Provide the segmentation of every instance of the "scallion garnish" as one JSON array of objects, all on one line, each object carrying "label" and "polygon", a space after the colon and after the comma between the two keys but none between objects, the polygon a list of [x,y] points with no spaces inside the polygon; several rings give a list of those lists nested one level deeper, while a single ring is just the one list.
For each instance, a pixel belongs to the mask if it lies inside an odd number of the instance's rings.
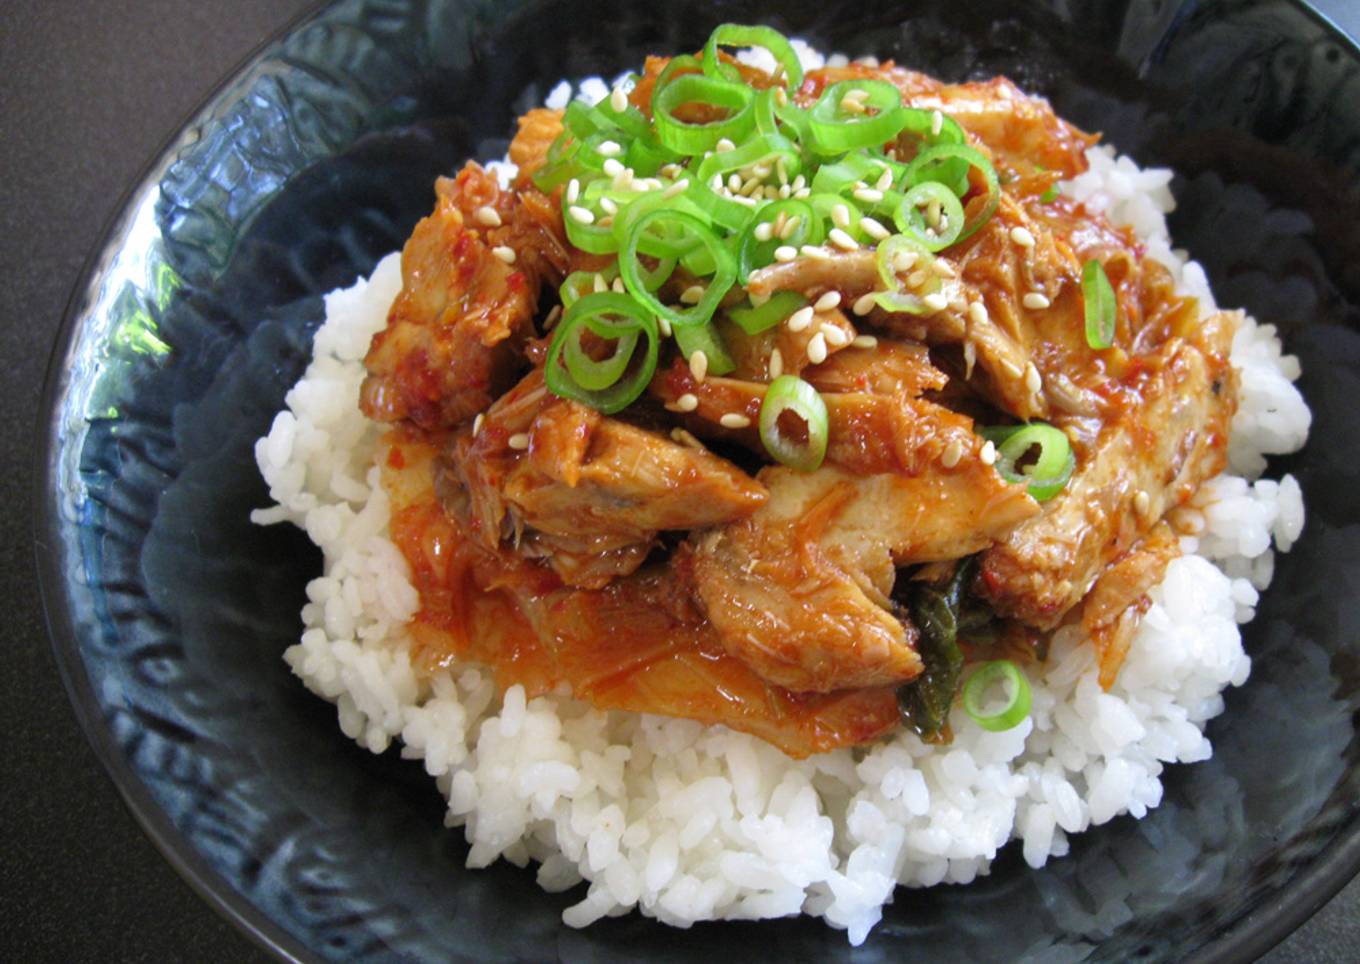
[{"label": "scallion garnish", "polygon": [[703,68],[706,74],[732,80],[740,80],[740,73],[732,66],[722,63],[718,56],[719,46],[739,48],[762,47],[772,55],[778,64],[777,72],[782,71],[784,84],[792,92],[801,86],[804,74],[800,61],[790,42],[778,31],[766,26],[726,23],[718,26],[711,34],[704,49]]},{"label": "scallion garnish", "polygon": [[[980,428],[978,433],[994,443],[997,450],[996,469],[1007,481],[1027,484],[1029,494],[1037,501],[1043,502],[1057,495],[1068,482],[1075,469],[1075,458],[1066,435],[1054,426],[1041,422],[1032,422],[1025,425]],[[1031,462],[1027,457],[1037,447],[1037,456]]]},{"label": "scallion garnish", "polygon": [[905,124],[905,119],[900,115],[901,92],[889,82],[870,79],[851,79],[829,85],[809,112],[809,126],[814,150],[823,155],[833,155],[859,148],[880,146],[895,138]]},{"label": "scallion garnish", "polygon": [[915,240],[931,252],[943,250],[957,241],[963,230],[965,222],[964,210],[956,195],[940,182],[927,181],[918,184],[908,190],[893,215],[898,230]]},{"label": "scallion garnish", "polygon": [[808,304],[808,299],[802,295],[792,291],[780,291],[773,294],[768,301],[759,306],[731,309],[727,311],[727,317],[749,335],[756,335],[780,324],[793,314],[796,310]]},{"label": "scallion garnish", "polygon": [[[954,243],[965,240],[978,230],[994,213],[1000,202],[1000,186],[994,166],[980,151],[964,144],[941,144],[924,150],[908,165],[904,180],[910,187],[929,182],[943,183],[948,186],[957,162],[963,162],[981,174],[986,192],[981,198],[970,201],[966,207],[972,210]],[[969,193],[966,178],[962,191],[957,192],[961,199]]]},{"label": "scallion garnish", "polygon": [[[660,142],[672,150],[691,155],[700,154],[714,148],[718,141],[726,138],[735,142],[744,138],[754,126],[753,91],[747,85],[698,74],[680,74],[656,90],[652,102],[654,120]],[[726,117],[705,123],[689,123],[676,118],[675,111],[688,104],[701,104],[726,112]]]},{"label": "scallion garnish", "polygon": [[763,400],[759,416],[759,433],[765,448],[780,463],[800,471],[809,472],[819,467],[824,459],[828,438],[828,416],[825,402],[811,384],[793,375],[781,375],[770,383]]},{"label": "scallion garnish", "polygon": [[[582,296],[567,308],[553,335],[545,365],[545,380],[549,389],[560,396],[584,403],[606,414],[613,414],[626,407],[642,394],[655,371],[658,354],[658,330],[654,316],[630,296],[611,292],[597,292]],[[580,341],[587,332],[604,344],[613,343],[611,354],[597,361]],[[639,355],[639,334],[645,342]]]},{"label": "scallion garnish", "polygon": [[[1030,686],[1023,672],[1011,660],[1001,659],[981,664],[969,677],[962,689],[963,710],[981,727],[991,732],[999,732],[1011,729],[1020,724],[1030,713],[1032,699]],[[988,707],[983,703],[989,690],[998,683],[1005,687],[1005,704],[998,707]]]},{"label": "scallion garnish", "polygon": [[[697,217],[686,212],[663,207],[655,207],[633,220],[619,255],[620,274],[628,291],[638,303],[677,328],[707,323],[736,279],[736,262],[726,245]],[[678,249],[683,253],[700,246],[712,261],[712,271],[700,300],[691,307],[683,308],[665,304],[648,288],[639,256],[645,238],[656,244],[664,237],[667,250],[651,252],[663,257]],[[649,233],[658,228],[660,233]]]},{"label": "scallion garnish", "polygon": [[1113,343],[1116,325],[1116,304],[1115,293],[1099,260],[1091,259],[1084,263],[1081,284],[1084,306],[1085,334],[1088,345],[1095,349],[1109,348]]}]

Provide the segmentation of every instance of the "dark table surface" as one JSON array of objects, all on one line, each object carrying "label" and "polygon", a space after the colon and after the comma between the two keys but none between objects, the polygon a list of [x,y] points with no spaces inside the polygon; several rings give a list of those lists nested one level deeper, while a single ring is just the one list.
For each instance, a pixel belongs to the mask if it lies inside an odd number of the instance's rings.
[{"label": "dark table surface", "polygon": [[[0,421],[0,506],[0,583],[7,606],[4,638],[9,654],[0,677],[0,725],[6,737],[0,780],[0,825],[6,835],[0,867],[0,957],[33,961],[263,960],[264,954],[200,900],[166,863],[131,818],[76,725],[51,654],[34,577],[30,508],[34,431],[43,370],[71,287],[122,191],[176,125],[257,43],[311,4],[306,0],[232,0],[228,3],[195,3],[190,0],[6,0],[0,15],[0,358],[11,413]],[[1355,881],[1264,960],[1273,964],[1353,961],[1360,946],[1360,881]],[[1317,4],[1356,33],[1360,22],[1353,0],[1326,0]]]}]

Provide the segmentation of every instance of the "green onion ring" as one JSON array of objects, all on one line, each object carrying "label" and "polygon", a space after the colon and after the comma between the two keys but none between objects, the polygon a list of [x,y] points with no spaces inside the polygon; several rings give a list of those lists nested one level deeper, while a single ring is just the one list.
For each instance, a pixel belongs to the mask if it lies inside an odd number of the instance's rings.
[{"label": "green onion ring", "polygon": [[[736,261],[723,242],[697,217],[683,211],[663,207],[647,211],[633,222],[619,255],[620,273],[629,292],[639,303],[657,315],[664,317],[676,328],[704,324],[709,320],[736,279]],[[663,226],[678,227],[706,249],[714,262],[714,270],[701,300],[691,308],[681,309],[663,304],[646,286],[638,258],[639,246],[644,234],[651,225]]]},{"label": "green onion ring", "polygon": [[[788,199],[770,203],[760,209],[742,233],[738,248],[738,279],[744,285],[752,272],[773,263],[775,251],[782,246],[790,246],[796,249],[806,244],[820,245],[825,236],[824,224],[805,200]],[[788,238],[773,237],[765,241],[757,240],[755,233],[760,224],[773,224],[782,212],[788,221],[799,219],[795,228]]]},{"label": "green onion ring", "polygon": [[[962,701],[965,712],[982,728],[991,732],[999,732],[1011,729],[1020,724],[1030,714],[1032,698],[1030,686],[1023,672],[1011,660],[1001,659],[981,664],[971,675],[962,688]],[[998,682],[1006,686],[1008,700],[1005,706],[992,713],[984,712],[982,702],[987,690]]]},{"label": "green onion ring", "polygon": [[718,56],[718,46],[740,48],[761,47],[768,51],[784,69],[786,88],[790,91],[796,90],[802,85],[804,74],[798,56],[785,36],[773,28],[759,25],[751,26],[732,23],[724,23],[715,28],[708,40],[703,51],[703,66],[706,74],[730,80],[740,79],[740,73],[730,65],[723,64]]},{"label": "green onion ring", "polygon": [[674,328],[673,333],[677,346],[687,361],[697,351],[703,351],[707,360],[707,373],[716,376],[727,375],[736,369],[736,363],[726,348],[720,333],[711,320],[701,324]]},{"label": "green onion ring", "polygon": [[[1069,481],[1076,467],[1076,460],[1066,435],[1054,426],[1041,422],[1032,422],[1021,426],[988,427],[979,429],[979,434],[994,443],[997,449],[996,470],[1009,482],[1027,484],[1029,493],[1036,501],[1043,502],[1055,497]],[[1016,465],[1035,445],[1039,446],[1039,456],[1033,465],[1020,468]]]},{"label": "green onion ring", "polygon": [[978,230],[994,213],[1000,201],[1000,188],[995,169],[989,160],[980,151],[963,144],[943,144],[925,149],[908,165],[905,177],[906,184],[911,186],[930,181],[949,184],[949,162],[957,159],[965,161],[982,175],[987,190],[975,214],[969,217],[955,243],[965,240]]},{"label": "green onion ring", "polygon": [[[680,74],[655,92],[652,103],[654,121],[659,139],[664,146],[684,154],[697,155],[714,148],[718,141],[725,137],[738,143],[754,126],[754,91],[745,85],[697,74]],[[676,119],[674,110],[691,103],[700,103],[726,109],[731,113],[726,118],[712,122],[692,124]]]},{"label": "green onion ring", "polygon": [[[768,453],[779,462],[798,471],[811,472],[823,463],[827,446],[829,425],[826,404],[813,386],[795,375],[781,375],[770,383],[762,403],[758,420],[760,437]],[[801,444],[786,437],[781,431],[778,423],[781,414],[791,411],[806,423],[807,441]]]},{"label": "green onion ring", "polygon": [[[812,147],[820,154],[835,154],[863,147],[879,146],[895,138],[906,122],[899,112],[901,105],[901,92],[887,81],[867,79],[853,79],[837,82],[827,87],[809,113]],[[865,108],[872,108],[876,113],[853,114],[844,112],[840,106],[845,95],[857,91],[865,91],[867,95],[862,102]]]},{"label": "green onion ring", "polygon": [[749,335],[756,335],[780,324],[795,311],[808,303],[808,299],[797,292],[783,290],[775,293],[763,305],[728,309],[727,315],[730,320]]},{"label": "green onion ring", "polygon": [[[632,297],[612,292],[586,294],[567,308],[552,337],[545,365],[546,385],[554,394],[586,404],[606,414],[613,414],[625,408],[642,394],[655,371],[658,353],[658,329],[655,317]],[[578,350],[580,333],[577,329],[583,325],[599,337],[621,341],[632,334],[632,346],[620,367],[617,361],[620,351],[603,364],[611,372],[617,369],[617,378],[603,389],[591,389],[579,383],[568,359],[562,357],[568,343],[575,342]],[[639,364],[631,366],[637,353],[636,338],[639,332],[645,337],[646,345]],[[632,375],[627,374],[628,367],[634,368]]]},{"label": "green onion ring", "polygon": [[[917,241],[929,251],[934,252],[947,248],[958,239],[964,227],[965,217],[963,208],[957,197],[944,185],[930,180],[916,185],[908,190],[894,212],[893,219],[899,231]],[[937,205],[943,228],[932,228],[921,209],[932,204]]]},{"label": "green onion ring", "polygon": [[716,174],[723,174],[768,161],[771,167],[781,158],[784,162],[786,174],[791,180],[802,170],[802,161],[796,145],[780,134],[759,134],[732,150],[713,154],[705,158],[699,166],[696,176],[707,185]]},{"label": "green onion ring", "polygon": [[1113,343],[1116,326],[1116,297],[1107,275],[1098,259],[1092,259],[1085,262],[1082,273],[1081,287],[1083,298],[1086,341],[1091,348],[1099,350],[1109,348]]}]

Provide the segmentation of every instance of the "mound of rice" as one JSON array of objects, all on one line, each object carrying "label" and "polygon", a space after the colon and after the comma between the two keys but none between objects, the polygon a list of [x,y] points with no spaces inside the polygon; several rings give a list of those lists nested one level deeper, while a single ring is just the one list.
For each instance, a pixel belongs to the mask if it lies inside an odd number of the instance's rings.
[{"label": "mound of rice", "polygon": [[[1000,848],[1017,838],[1031,867],[1068,852],[1068,836],[1127,813],[1140,818],[1161,800],[1164,764],[1205,760],[1212,754],[1204,724],[1223,710],[1222,690],[1244,683],[1251,669],[1238,632],[1272,577],[1274,550],[1288,551],[1304,524],[1301,492],[1295,479],[1261,480],[1266,455],[1296,451],[1305,441],[1311,415],[1294,385],[1300,366],[1283,353],[1274,329],[1246,319],[1233,342],[1233,360],[1242,372],[1242,403],[1233,425],[1229,471],[1203,487],[1191,506],[1177,510],[1185,555],[1168,566],[1112,691],[1100,690],[1092,645],[1077,626],[1057,632],[1047,662],[1031,672],[1033,706],[1030,718],[1006,733],[985,732],[959,709],[952,714],[953,743],[930,747],[905,730],[877,745],[795,761],[752,736],[682,720],[595,710],[563,693],[527,700],[519,685],[498,696],[489,672],[472,664],[428,674],[412,665],[404,626],[420,606],[403,557],[387,537],[388,505],[373,458],[381,429],[361,416],[357,403],[364,355],[400,285],[398,254],[391,254],[362,282],[328,296],[311,363],[255,452],[276,506],[253,513],[257,523],[292,522],[325,552],[324,574],[308,583],[302,640],[284,653],[288,664],[314,693],[336,704],[342,732],[377,753],[399,738],[403,756],[420,760],[448,800],[447,823],[466,831],[469,867],[536,861],[538,883],[552,892],[590,881],[585,897],[562,915],[574,928],[634,909],[681,928],[699,920],[813,914],[862,943],[897,887],[969,882],[987,871]],[[1171,247],[1164,216],[1173,207],[1168,170],[1144,170],[1107,149],[1094,149],[1089,170],[1062,189],[1121,224],[1129,224],[1208,311],[1215,307],[1203,270]],[[581,95],[597,101],[608,87],[596,78],[581,85]],[[560,86],[548,100],[565,101],[572,90]],[[811,67],[822,59],[802,49]]]}]

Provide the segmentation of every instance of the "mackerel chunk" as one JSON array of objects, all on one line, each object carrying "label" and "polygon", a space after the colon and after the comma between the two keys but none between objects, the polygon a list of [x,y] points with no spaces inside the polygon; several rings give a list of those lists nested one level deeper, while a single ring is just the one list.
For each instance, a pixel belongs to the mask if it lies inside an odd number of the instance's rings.
[{"label": "mackerel chunk", "polygon": [[1121,415],[1107,421],[1064,490],[1044,507],[1043,513],[1017,527],[1007,538],[984,554],[976,588],[1000,614],[1042,629],[1052,629],[1085,595],[1103,571],[1153,528],[1166,512],[1187,501],[1202,483],[1225,468],[1229,427],[1237,406],[1238,377],[1228,358],[1238,313],[1221,312],[1207,318],[1184,338],[1170,338],[1155,355],[1146,356],[1141,373],[1123,383]]}]

